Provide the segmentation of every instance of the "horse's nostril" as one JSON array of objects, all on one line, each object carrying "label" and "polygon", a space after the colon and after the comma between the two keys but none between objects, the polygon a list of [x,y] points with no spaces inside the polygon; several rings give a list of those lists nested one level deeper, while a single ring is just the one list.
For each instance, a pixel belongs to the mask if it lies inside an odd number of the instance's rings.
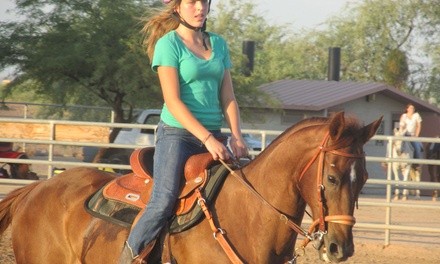
[{"label": "horse's nostril", "polygon": [[345,247],[338,244],[338,243],[333,242],[329,244],[327,252],[328,257],[333,261],[339,262],[342,261],[346,260],[347,258],[352,256],[354,252],[354,245],[352,244]]},{"label": "horse's nostril", "polygon": [[339,254],[338,245],[334,243],[331,243],[329,247],[329,253],[334,256],[338,256]]}]

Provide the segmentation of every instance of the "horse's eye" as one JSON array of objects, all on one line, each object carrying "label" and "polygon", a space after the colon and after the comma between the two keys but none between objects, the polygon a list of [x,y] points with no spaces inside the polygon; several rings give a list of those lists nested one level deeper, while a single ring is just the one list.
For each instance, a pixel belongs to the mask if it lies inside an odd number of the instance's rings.
[{"label": "horse's eye", "polygon": [[328,178],[329,183],[334,184],[332,185],[337,185],[337,178],[335,176],[329,175]]}]

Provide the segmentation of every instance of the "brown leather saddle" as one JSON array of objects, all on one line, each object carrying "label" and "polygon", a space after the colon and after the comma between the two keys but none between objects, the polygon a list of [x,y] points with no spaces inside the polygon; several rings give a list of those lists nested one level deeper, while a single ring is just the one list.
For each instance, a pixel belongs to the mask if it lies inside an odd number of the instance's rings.
[{"label": "brown leather saddle", "polygon": [[[147,147],[149,148],[137,149],[131,154],[130,163],[133,172],[119,177],[115,179],[104,187],[103,191],[103,195],[106,199],[113,200],[132,205],[141,209],[143,209],[149,201],[152,190],[153,182],[153,163],[154,147]],[[195,188],[203,188],[207,182],[207,169],[217,163],[212,158],[210,152],[196,155],[190,157],[185,165],[184,173],[185,179],[182,185],[181,190],[176,208],[176,215],[184,214],[192,209],[197,199],[195,192]]]}]

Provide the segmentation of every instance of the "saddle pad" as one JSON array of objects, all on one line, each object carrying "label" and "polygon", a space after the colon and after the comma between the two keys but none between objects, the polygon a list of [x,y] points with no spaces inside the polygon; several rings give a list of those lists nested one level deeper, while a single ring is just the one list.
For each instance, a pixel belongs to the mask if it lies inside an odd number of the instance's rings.
[{"label": "saddle pad", "polygon": [[118,225],[128,228],[130,228],[134,220],[138,214],[142,210],[135,206],[131,205],[115,200],[111,200],[104,198],[103,191],[106,185],[104,185],[101,189],[91,196],[85,202],[84,206],[87,212],[93,216]]},{"label": "saddle pad", "polygon": [[[141,209],[141,208],[120,201],[107,199],[103,194],[104,187],[90,197],[85,203],[85,210],[95,217],[120,225],[124,227],[130,228]],[[202,192],[208,204],[214,199],[219,190],[219,189],[229,172],[223,165],[217,165],[208,170],[209,179],[205,187]],[[188,229],[199,221],[204,214],[198,206],[194,206],[188,213],[176,216],[172,219],[170,231],[172,233],[176,233],[184,231]]]}]

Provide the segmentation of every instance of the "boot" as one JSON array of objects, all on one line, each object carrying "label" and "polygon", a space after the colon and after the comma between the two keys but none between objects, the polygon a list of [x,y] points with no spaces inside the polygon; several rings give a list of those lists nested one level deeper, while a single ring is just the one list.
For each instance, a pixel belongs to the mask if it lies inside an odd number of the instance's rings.
[{"label": "boot", "polygon": [[138,256],[133,256],[133,253],[130,247],[126,241],[124,244],[124,246],[122,252],[119,259],[118,264],[132,264],[137,257]]}]

